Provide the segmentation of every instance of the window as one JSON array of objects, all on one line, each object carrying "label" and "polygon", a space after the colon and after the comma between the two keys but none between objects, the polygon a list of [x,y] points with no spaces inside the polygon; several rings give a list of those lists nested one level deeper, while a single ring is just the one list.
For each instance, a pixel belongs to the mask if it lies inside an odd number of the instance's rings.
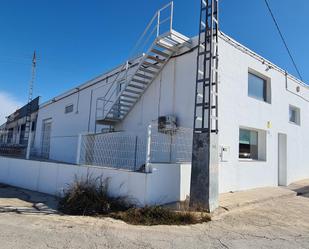
[{"label": "window", "polygon": [[270,95],[270,83],[265,79],[253,73],[249,72],[248,75],[248,96],[266,102],[270,103],[271,102]]},{"label": "window", "polygon": [[266,161],[267,157],[267,133],[265,130],[261,130],[248,128],[240,128],[239,131],[239,158],[240,160],[249,161],[247,160],[256,161]]},{"label": "window", "polygon": [[290,104],[289,109],[289,121],[294,124],[300,125],[300,109],[294,106],[291,106]]},{"label": "window", "polygon": [[36,121],[32,121],[31,130],[33,133],[36,129]]},{"label": "window", "polygon": [[251,159],[258,160],[258,133],[259,132],[245,129],[240,129],[239,138],[239,158],[246,159]]},{"label": "window", "polygon": [[66,106],[65,109],[65,113],[67,114],[73,112],[73,104]]}]

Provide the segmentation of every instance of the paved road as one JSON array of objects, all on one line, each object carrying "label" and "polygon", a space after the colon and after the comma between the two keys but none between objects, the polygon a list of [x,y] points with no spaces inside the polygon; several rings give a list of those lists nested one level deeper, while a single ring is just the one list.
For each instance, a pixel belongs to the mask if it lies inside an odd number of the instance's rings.
[{"label": "paved road", "polygon": [[[243,249],[256,248],[289,248],[293,249],[302,248],[309,249],[309,195],[277,199],[225,213],[210,223],[191,226],[176,227],[161,226],[151,227],[131,226],[120,221],[83,217],[60,216],[51,212],[40,212],[37,207],[20,210],[16,208],[11,210],[7,209],[0,209],[0,248],[10,249],[45,248],[127,248],[182,248],[186,249],[191,248],[239,248]],[[5,205],[5,200],[14,202],[13,193],[4,197],[0,190],[0,206]],[[28,202],[30,197],[23,192],[16,200]],[[19,197],[28,199],[20,200]]]}]

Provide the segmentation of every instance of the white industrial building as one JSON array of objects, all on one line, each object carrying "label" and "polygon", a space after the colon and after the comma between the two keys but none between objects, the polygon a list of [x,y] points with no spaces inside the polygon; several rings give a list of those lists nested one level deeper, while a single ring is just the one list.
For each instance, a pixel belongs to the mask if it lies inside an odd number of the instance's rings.
[{"label": "white industrial building", "polygon": [[[145,138],[144,142],[135,147],[135,154],[144,158],[135,160],[139,161],[136,170],[141,169],[143,162],[147,164],[148,149],[147,130],[150,124],[158,123],[159,117],[167,117],[173,121],[174,116],[178,127],[189,132],[193,127],[196,79],[197,37],[188,38],[172,29],[172,19],[167,32],[162,32],[155,18],[155,33],[144,53],[120,66],[93,79],[40,105],[34,147],[35,153],[51,160],[73,164],[92,164],[79,161],[82,153],[100,153],[100,160],[110,156],[107,152],[107,147],[115,147],[115,140],[119,146],[119,151],[126,146],[121,136],[127,134],[135,134],[140,139]],[[309,91],[308,86],[282,69],[220,32],[218,45],[219,45],[218,123],[219,149],[219,192],[236,191],[259,187],[285,185],[297,180],[309,177],[309,137],[306,133],[309,129]],[[182,163],[186,161],[186,169],[182,171],[181,182],[184,194],[189,194],[190,176],[190,160],[163,160],[164,152],[161,147],[163,155],[152,164],[160,163],[156,170],[164,169],[165,175],[164,181],[171,181],[175,177],[168,167],[183,167]],[[85,141],[82,136],[94,138],[93,143],[85,149]],[[105,144],[96,144],[96,137],[102,138],[108,136]],[[178,158],[173,153],[186,152],[169,149],[170,158]],[[97,166],[111,166],[99,164],[97,160],[89,160]],[[147,173],[151,174],[156,171],[150,169]],[[172,133],[177,134],[177,128]],[[186,153],[191,154],[190,148]]]}]

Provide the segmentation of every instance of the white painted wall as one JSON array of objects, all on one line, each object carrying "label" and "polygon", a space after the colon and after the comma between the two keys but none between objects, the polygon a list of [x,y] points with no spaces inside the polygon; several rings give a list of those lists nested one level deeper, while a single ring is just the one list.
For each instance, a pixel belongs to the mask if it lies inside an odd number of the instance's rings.
[{"label": "white painted wall", "polygon": [[[219,97],[219,145],[230,147],[230,155],[227,161],[219,163],[219,184],[220,192],[242,190],[251,188],[278,185],[278,133],[287,134],[287,183],[304,178],[309,177],[309,138],[307,134],[309,129],[309,114],[308,110],[309,90],[290,76],[287,76],[273,65],[271,69],[267,71],[266,66],[257,55],[251,56],[241,50],[224,39],[220,37],[220,74]],[[179,126],[192,128],[193,122],[194,99],[196,64],[196,51],[176,58],[172,58],[126,118],[116,129],[134,132],[139,132],[145,129],[150,122],[156,121],[159,116],[172,114],[177,116]],[[66,104],[74,103],[76,108],[77,93],[49,105],[42,106],[39,112],[37,132],[41,130],[42,119],[53,118],[51,155],[52,159],[69,162],[75,162],[77,139],[77,134],[94,130],[95,118],[95,98],[104,96],[107,87],[102,87],[95,91],[99,84],[80,92],[80,98],[79,113],[74,107],[74,113],[64,115],[64,109]],[[263,131],[266,135],[266,161],[242,161],[238,159],[239,141],[239,127],[247,127]],[[254,70],[269,78],[271,82],[271,104],[259,101],[248,96],[248,70]],[[299,126],[289,123],[289,112],[288,108],[290,104],[301,109],[301,125]],[[36,135],[36,145],[40,146],[40,135]],[[300,87],[300,93],[296,92],[296,87]],[[267,123],[272,123],[269,129]],[[92,90],[92,103],[90,100]]]},{"label": "white painted wall", "polygon": [[[219,145],[230,146],[230,160],[227,162],[221,162],[219,172],[220,177],[219,182],[220,188],[220,192],[225,192],[235,190],[242,190],[255,187],[274,186],[278,186],[278,133],[282,133],[287,134],[287,156],[288,160],[287,167],[287,184],[303,178],[309,177],[309,137],[307,133],[309,126],[309,114],[306,110],[309,108],[308,88],[301,86],[295,81],[290,78],[286,78],[285,74],[274,69],[266,70],[267,67],[261,62],[233,47],[227,42],[220,40],[220,72],[219,101]],[[267,133],[266,138],[266,161],[242,161],[238,159],[238,155],[239,127],[247,127],[263,130]],[[272,103],[270,104],[248,97],[248,69],[252,69],[271,79],[271,95]],[[291,104],[301,108],[301,126],[299,126],[289,123],[289,105]],[[300,86],[301,90],[300,94],[307,99],[306,100],[296,95],[296,86]],[[286,90],[286,80],[289,89],[292,93]],[[271,128],[268,128],[268,122],[271,122]]]},{"label": "white painted wall", "polygon": [[108,168],[88,166],[79,166],[67,164],[44,162],[0,157],[0,182],[3,183],[31,190],[58,196],[73,182],[76,177],[79,178],[89,175],[95,178],[98,177],[109,178],[109,191],[112,196],[125,196],[130,198],[130,200],[140,206],[171,203],[185,200],[185,196],[189,193],[187,188],[180,188],[182,171],[187,169],[188,165],[163,165],[159,164],[151,165],[153,172],[148,174]]},{"label": "white painted wall", "polygon": [[[93,133],[97,128],[98,132],[103,126],[99,125],[95,128],[96,105],[96,100],[100,97],[104,97],[115,77],[114,75],[118,68],[117,68],[82,85],[57,97],[52,100],[42,104],[40,107],[38,116],[35,145],[36,150],[40,153],[42,134],[42,125],[45,119],[52,119],[50,155],[50,159],[70,163],[75,163],[78,139],[78,135],[81,133]],[[66,114],[65,111],[65,107],[72,104],[74,105],[73,112]]]}]

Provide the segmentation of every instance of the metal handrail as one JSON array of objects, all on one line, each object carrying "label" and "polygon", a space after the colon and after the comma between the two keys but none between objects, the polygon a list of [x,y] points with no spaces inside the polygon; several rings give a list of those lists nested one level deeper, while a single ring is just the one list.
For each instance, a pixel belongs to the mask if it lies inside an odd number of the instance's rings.
[{"label": "metal handrail", "polygon": [[[103,103],[103,119],[104,117],[104,113],[106,104],[112,102],[113,95],[115,95],[115,101],[117,101],[119,94],[116,95],[117,89],[114,84],[118,84],[122,78],[121,75],[124,75],[125,83],[125,88],[133,77],[134,74],[129,76],[129,82],[127,73],[131,67],[129,66],[129,62],[132,58],[136,58],[140,57],[139,61],[139,65],[137,67],[136,71],[145,57],[145,54],[139,55],[138,52],[138,48],[142,48],[147,45],[152,35],[156,32],[155,39],[159,37],[161,33],[162,29],[161,30],[161,25],[169,21],[169,25],[168,32],[172,32],[173,22],[174,4],[172,0],[171,2],[167,4],[157,11],[151,20],[133,48],[129,54],[129,59],[122,66],[117,74],[116,78],[114,79],[106,93],[103,98],[98,98],[97,101],[102,99]],[[170,8],[170,12],[168,17],[162,20],[162,12]],[[155,25],[151,30],[154,23]],[[146,52],[149,49],[145,49]],[[114,90],[112,90],[114,86]]]},{"label": "metal handrail", "polygon": [[[171,33],[173,25],[173,20],[174,4],[172,0],[171,2],[167,4],[157,11],[151,20],[148,24],[146,28],[138,40],[136,44],[131,51],[129,55],[129,58],[133,55],[135,51],[140,44],[140,43],[146,35],[148,31],[149,31],[151,27],[155,22],[156,20],[156,24],[154,29],[158,31],[157,32],[156,37],[160,36],[160,25],[164,23],[165,22],[161,22],[161,13],[165,10],[169,8],[170,8],[170,16],[167,18],[165,19],[170,20],[170,25],[169,30]],[[151,34],[153,32],[152,30]]]}]

